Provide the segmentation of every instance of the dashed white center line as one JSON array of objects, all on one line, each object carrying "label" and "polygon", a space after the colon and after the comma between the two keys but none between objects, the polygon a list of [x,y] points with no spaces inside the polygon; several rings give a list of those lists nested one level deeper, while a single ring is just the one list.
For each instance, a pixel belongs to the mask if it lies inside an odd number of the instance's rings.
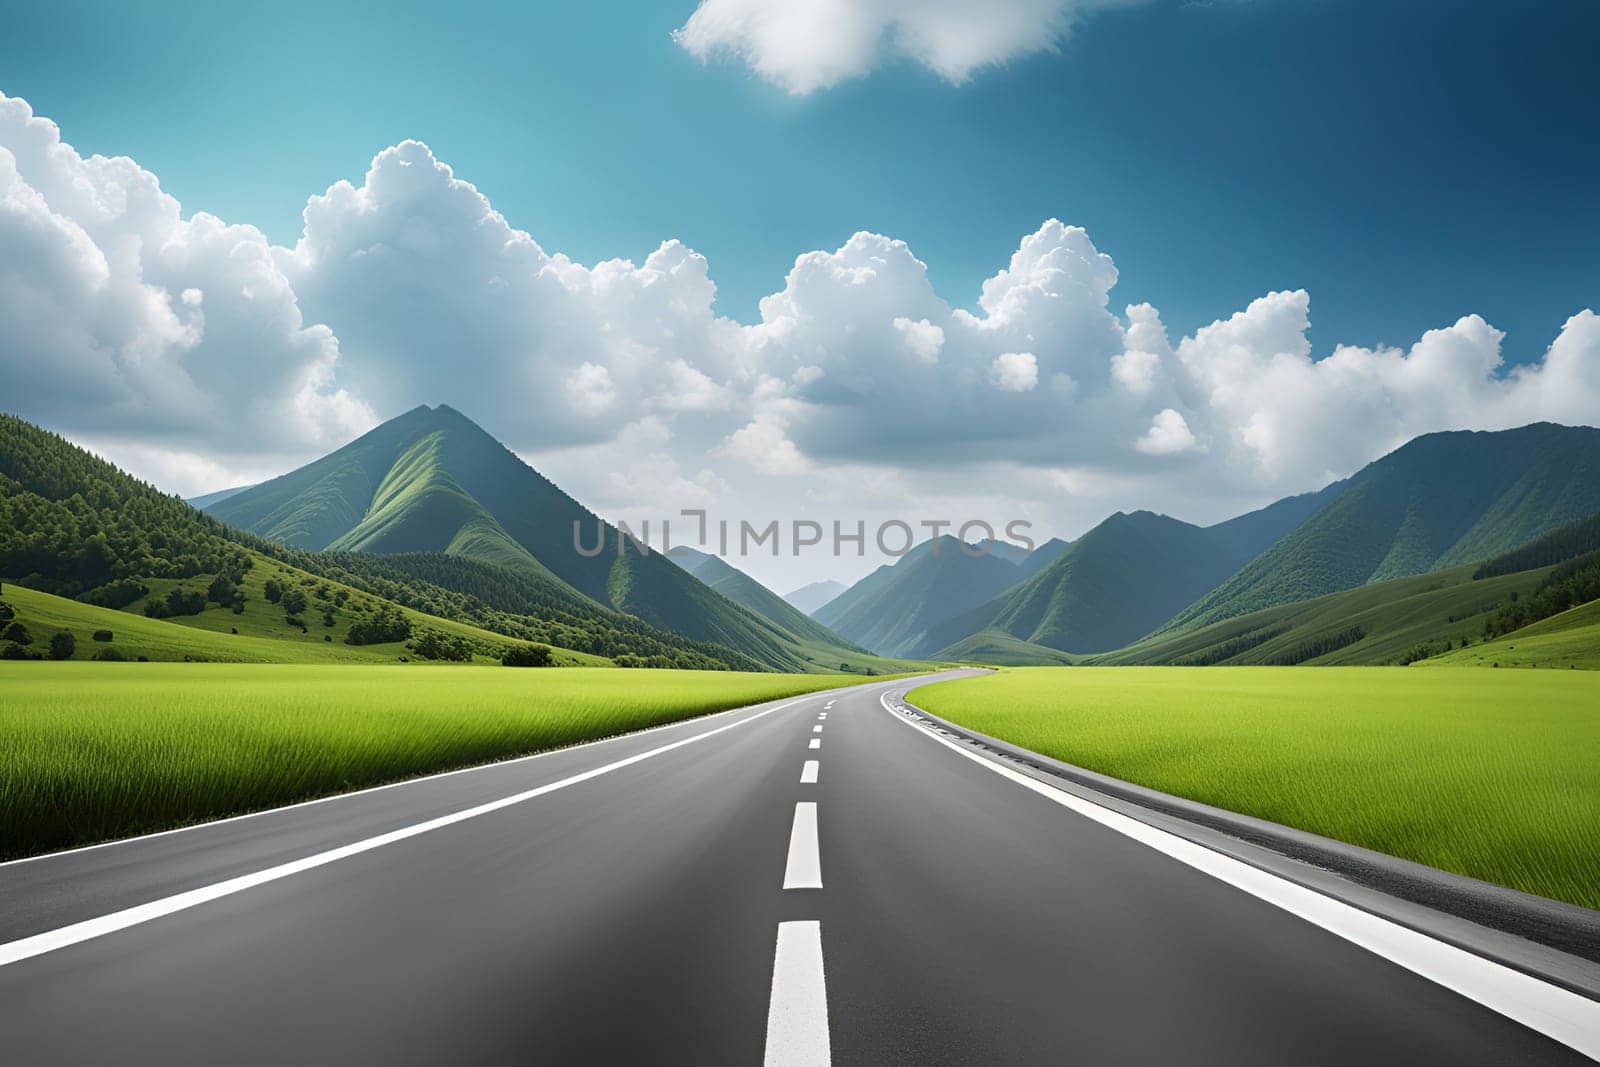
[{"label": "dashed white center line", "polygon": [[795,807],[783,886],[784,890],[797,889],[822,889],[817,820],[817,804],[813,802],[799,802]]},{"label": "dashed white center line", "polygon": [[801,784],[814,784],[818,782],[819,760],[811,759],[804,762],[800,780]]},{"label": "dashed white center line", "polygon": [[833,706],[834,702],[833,700],[829,700],[824,706],[824,710],[829,709]]},{"label": "dashed white center line", "polygon": [[816,921],[791,921],[779,923],[770,998],[764,1059],[764,1067],[827,1067],[831,1062],[831,1053],[820,923]]},{"label": "dashed white center line", "polygon": [[827,720],[827,712],[821,712],[818,716],[818,720]]},{"label": "dashed white center line", "polygon": [[820,739],[814,738],[809,741],[808,748],[812,750],[820,749]]},{"label": "dashed white center line", "polygon": [[814,725],[813,730],[814,733],[820,733],[824,727],[820,724]]}]

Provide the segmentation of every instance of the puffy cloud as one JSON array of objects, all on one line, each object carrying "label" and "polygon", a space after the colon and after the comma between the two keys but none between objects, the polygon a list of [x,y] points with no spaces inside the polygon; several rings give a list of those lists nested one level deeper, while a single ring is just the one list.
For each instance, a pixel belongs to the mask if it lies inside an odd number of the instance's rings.
[{"label": "puffy cloud", "polygon": [[1038,364],[1035,356],[1030,353],[1003,353],[995,357],[991,367],[991,379],[996,388],[1005,392],[1025,392],[1034,388],[1038,381]]},{"label": "puffy cloud", "polygon": [[1160,456],[1177,454],[1197,449],[1198,443],[1181,413],[1167,407],[1156,414],[1147,431],[1135,444],[1136,449],[1144,454]]},{"label": "puffy cloud", "polygon": [[1407,348],[1310,345],[1311,299],[1302,291],[1273,292],[1175,342],[1150,304],[1111,310],[1118,268],[1083,229],[1046,219],[962,308],[933,290],[926,267],[903,241],[862,231],[836,249],[804,252],[749,325],[714,315],[715,286],[705,257],[670,239],[642,259],[583,265],[544,249],[417,141],[380,151],[359,184],[341,181],[307,203],[303,233],[293,247],[270,247],[258,230],[182,210],[133,160],[81,156],[21,101],[0,97],[0,394],[8,409],[75,436],[186,493],[253,481],[334,447],[383,417],[422,403],[451,403],[560,475],[564,488],[607,507],[719,500],[753,511],[813,506],[847,518],[858,508],[969,506],[954,484],[985,485],[984,498],[1069,534],[1114,508],[1152,506],[1207,520],[1342,476],[1417,434],[1454,427],[1499,428],[1542,419],[1592,423],[1600,409],[1600,317],[1586,310],[1568,319],[1542,360],[1505,369],[1501,334],[1476,314],[1424,334]]},{"label": "puffy cloud", "polygon": [[893,319],[892,324],[895,330],[903,335],[906,348],[915,358],[924,363],[936,363],[945,338],[943,329],[924,318],[916,321],[902,316]]},{"label": "puffy cloud", "polygon": [[334,382],[341,350],[329,329],[304,323],[291,286],[276,266],[267,242],[254,227],[229,225],[206,213],[183,219],[177,202],[162,191],[157,178],[128,158],[84,157],[62,140],[56,124],[35,115],[25,101],[0,95],[0,323],[0,392],[11,406],[62,430],[111,442],[159,438],[168,451],[301,454],[338,443],[374,423],[371,408]]},{"label": "puffy cloud", "polygon": [[746,62],[759,76],[793,94],[802,95],[866,74],[886,59],[908,58],[956,85],[966,81],[976,70],[1056,47],[1084,14],[1138,0],[988,0],[980,5],[963,0],[703,0],[684,25],[673,34],[676,42],[701,60],[723,52]]}]

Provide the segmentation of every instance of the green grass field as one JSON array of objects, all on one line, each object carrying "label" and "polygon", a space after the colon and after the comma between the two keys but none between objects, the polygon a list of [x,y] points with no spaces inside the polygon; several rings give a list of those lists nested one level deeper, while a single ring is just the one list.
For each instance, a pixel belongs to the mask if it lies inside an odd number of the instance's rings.
[{"label": "green grass field", "polygon": [[858,679],[835,676],[601,669],[527,670],[441,665],[420,671],[400,666],[204,664],[0,663],[0,855],[18,856],[177,826],[422,774],[560,747],[727,708],[848,684]]},{"label": "green grass field", "polygon": [[1497,640],[1467,647],[1435,658],[1419,661],[1418,666],[1451,666],[1540,668],[1600,670],[1600,601],[1593,601],[1531,624]]},{"label": "green grass field", "polygon": [[917,688],[911,700],[935,714],[1048,755],[1125,780],[1536,894],[1597,908],[1600,898],[1600,675],[1581,671],[1485,671],[1478,668],[1024,668]]}]

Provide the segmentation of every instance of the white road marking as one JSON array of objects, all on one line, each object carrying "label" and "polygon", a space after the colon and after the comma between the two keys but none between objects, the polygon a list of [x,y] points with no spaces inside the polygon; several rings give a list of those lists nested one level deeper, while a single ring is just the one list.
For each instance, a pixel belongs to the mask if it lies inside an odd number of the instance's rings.
[{"label": "white road marking", "polygon": [[885,694],[880,695],[880,704],[897,720],[935,742],[1030,791],[1328,931],[1595,1059],[1600,1059],[1600,1003],[1403,926],[1030,777],[972,751],[894,711]]},{"label": "white road marking", "polygon": [[764,1058],[764,1067],[829,1067],[831,1060],[824,967],[819,921],[792,921],[779,924],[770,998]]},{"label": "white road marking", "polygon": [[814,784],[818,782],[819,760],[811,759],[804,762],[800,780],[801,784]]},{"label": "white road marking", "polygon": [[801,802],[796,804],[792,825],[783,886],[784,890],[797,889],[821,889],[820,854],[818,839],[817,806],[816,802]]},{"label": "white road marking", "polygon": [[824,727],[820,724],[814,725],[813,730],[814,733],[820,733]]},{"label": "white road marking", "polygon": [[820,749],[820,739],[814,738],[809,741],[808,748],[813,750]]},{"label": "white road marking", "polygon": [[289,862],[0,945],[0,966],[11,964],[182,911],[239,892],[506,808],[595,778],[747,724],[800,702],[796,699],[697,735],[668,743],[538,787]]},{"label": "white road marking", "polygon": [[832,707],[835,701],[831,698],[824,706],[824,710],[829,709]]}]

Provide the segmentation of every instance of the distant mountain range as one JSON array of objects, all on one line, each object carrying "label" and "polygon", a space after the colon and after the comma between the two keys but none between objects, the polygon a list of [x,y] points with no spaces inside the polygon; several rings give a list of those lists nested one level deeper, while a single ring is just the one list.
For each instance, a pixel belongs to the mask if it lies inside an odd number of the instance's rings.
[{"label": "distant mountain range", "polygon": [[953,536],[946,535],[921,543],[894,563],[881,566],[820,609],[814,618],[861,646],[885,656],[915,656],[928,645],[927,634],[941,624],[984,603],[1018,580],[1019,566],[1029,558],[1013,546],[994,541],[967,546]]},{"label": "distant mountain range", "polygon": [[[852,669],[867,666],[863,652],[824,630],[757,585],[765,599],[729,574],[714,575],[747,601],[760,600],[769,611],[754,610],[718,592],[659,553],[629,541],[523,461],[468,418],[448,406],[414,408],[313,463],[210,504],[206,510],[216,518],[266,538],[307,550],[364,553],[440,553],[491,564],[690,638],[720,644],[776,670],[837,669],[853,656]],[[796,633],[769,617],[774,605],[788,611],[803,633]]]},{"label": "distant mountain range", "polygon": [[847,589],[844,583],[832,580],[824,580],[807,584],[784,595],[783,599],[809,617]]},{"label": "distant mountain range", "polygon": [[892,566],[882,567],[827,604],[816,617],[866,648],[905,656],[1018,664],[1055,662],[1124,648],[1151,634],[1173,634],[1281,605],[1476,561],[1516,548],[1564,523],[1600,512],[1600,429],[1539,424],[1502,432],[1445,432],[1418,438],[1345,480],[1206,528],[1147,511],[1115,514],[1072,543],[1052,539],[1008,570],[987,559],[940,552],[939,566],[927,558],[927,543]]}]

